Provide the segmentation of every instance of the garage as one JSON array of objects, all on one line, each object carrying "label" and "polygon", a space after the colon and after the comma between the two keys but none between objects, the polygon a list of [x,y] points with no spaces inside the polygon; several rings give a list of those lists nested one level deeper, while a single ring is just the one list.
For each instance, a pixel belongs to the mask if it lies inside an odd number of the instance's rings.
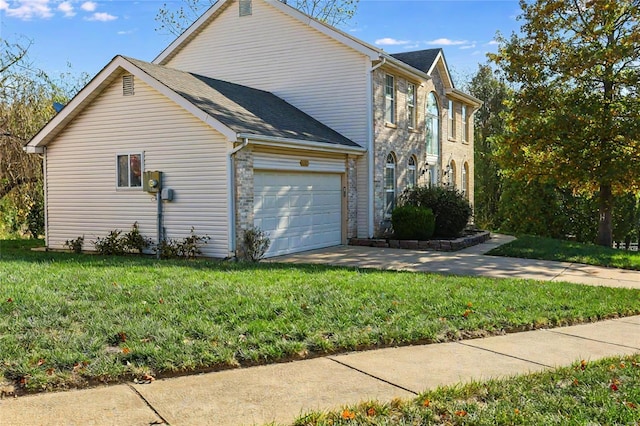
[{"label": "garage", "polygon": [[342,244],[342,175],[335,173],[321,173],[270,171],[254,171],[254,225],[267,233],[272,241],[266,257],[275,256]]}]

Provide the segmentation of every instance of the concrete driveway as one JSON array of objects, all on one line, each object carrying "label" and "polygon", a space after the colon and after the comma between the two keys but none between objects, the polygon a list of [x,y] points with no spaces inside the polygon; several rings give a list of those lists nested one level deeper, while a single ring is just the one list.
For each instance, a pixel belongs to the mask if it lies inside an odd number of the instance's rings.
[{"label": "concrete driveway", "polygon": [[513,237],[497,234],[493,234],[491,239],[484,243],[456,252],[445,252],[351,246],[339,246],[272,258],[270,262],[321,264],[366,268],[420,272],[429,272],[456,275],[531,279],[547,281],[559,281],[598,286],[619,287],[640,289],[640,271],[634,271],[611,268],[589,266],[584,264],[490,256],[484,254],[493,248],[511,241]]}]

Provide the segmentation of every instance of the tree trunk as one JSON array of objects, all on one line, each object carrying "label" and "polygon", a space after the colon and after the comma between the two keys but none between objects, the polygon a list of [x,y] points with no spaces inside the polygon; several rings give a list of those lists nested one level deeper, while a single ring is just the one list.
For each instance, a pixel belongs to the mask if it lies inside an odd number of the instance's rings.
[{"label": "tree trunk", "polygon": [[613,238],[612,223],[613,198],[611,186],[610,184],[601,184],[599,196],[599,223],[597,240],[597,244],[602,246],[611,247]]}]

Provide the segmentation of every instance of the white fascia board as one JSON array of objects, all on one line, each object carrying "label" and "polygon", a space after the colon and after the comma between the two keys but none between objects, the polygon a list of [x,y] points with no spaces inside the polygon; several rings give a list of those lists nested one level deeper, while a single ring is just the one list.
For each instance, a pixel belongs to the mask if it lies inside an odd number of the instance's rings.
[{"label": "white fascia board", "polygon": [[207,24],[210,19],[231,0],[218,0],[213,5],[167,47],[151,62],[154,64],[163,64],[164,61],[169,58],[196,34],[201,28]]},{"label": "white fascia board", "polygon": [[397,68],[405,72],[418,77],[425,80],[432,80],[430,75],[399,60],[388,54],[384,53],[380,55],[386,59],[386,64],[393,67]]},{"label": "white fascia board", "polygon": [[483,102],[479,99],[471,95],[465,93],[457,89],[447,89],[446,92],[447,97],[458,100],[462,102],[470,105],[476,109],[482,106]]},{"label": "white fascia board", "polygon": [[441,50],[436,57],[431,67],[428,71],[428,74],[431,75],[434,70],[438,65],[439,62],[442,61],[443,67],[445,71],[445,77],[447,81],[449,87],[453,89],[454,87],[453,81],[451,77],[449,69],[443,54]]},{"label": "white fascia board", "polygon": [[269,4],[284,13],[298,20],[304,24],[353,49],[369,57],[371,61],[378,59],[383,50],[381,50],[340,30],[311,17],[301,12],[293,7],[278,0],[264,0]]},{"label": "white fascia board", "polygon": [[121,56],[116,56],[99,74],[72,99],[70,103],[37,133],[25,147],[25,151],[30,152],[48,144],[66,124],[79,114],[90,101],[97,97],[104,87],[111,83],[120,70],[124,70],[138,78],[189,112],[214,129],[221,133],[230,141],[236,141],[236,133],[219,121],[210,116],[187,100],[170,89]]},{"label": "white fascia board", "polygon": [[362,147],[355,147],[311,141],[268,136],[255,134],[243,133],[237,133],[237,140],[248,139],[250,144],[257,145],[262,145],[276,147],[298,149],[303,149],[312,151],[323,152],[341,153],[355,155],[363,155],[367,150]]},{"label": "white fascia board", "polygon": [[103,87],[110,83],[110,78],[119,67],[124,60],[121,56],[116,56],[113,60],[98,73],[69,103],[42,128],[27,144],[24,149],[28,152],[36,147],[46,146],[50,140],[57,134],[58,129],[75,117],[81,110],[83,105],[90,101],[98,95]]}]

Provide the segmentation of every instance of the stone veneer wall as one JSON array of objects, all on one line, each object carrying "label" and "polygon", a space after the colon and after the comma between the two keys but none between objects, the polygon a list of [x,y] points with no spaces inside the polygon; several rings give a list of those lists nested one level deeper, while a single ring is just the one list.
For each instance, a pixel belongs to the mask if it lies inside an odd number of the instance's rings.
[{"label": "stone veneer wall", "polygon": [[[418,186],[427,184],[426,176],[420,173],[425,169],[426,151],[425,116],[427,94],[435,90],[439,102],[440,122],[440,158],[438,182],[443,182],[442,172],[452,159],[456,166],[455,184],[457,189],[462,189],[462,168],[465,162],[469,165],[469,196],[473,204],[473,172],[474,168],[473,155],[473,125],[469,126],[467,143],[448,138],[448,100],[443,82],[437,69],[433,71],[431,80],[409,81],[402,74],[381,67],[374,72],[373,78],[374,92],[374,221],[374,235],[381,236],[390,225],[384,217],[385,194],[384,189],[384,175],[387,155],[392,151],[396,158],[396,196],[406,188],[407,168],[409,157],[414,154],[417,160],[416,170]],[[387,73],[394,76],[396,87],[396,124],[392,125],[384,121],[385,103],[385,77]],[[417,129],[409,129],[407,109],[407,83],[415,83],[417,91],[416,109],[417,119]],[[461,114],[461,102],[455,101],[457,134],[461,134],[462,119]],[[472,124],[471,108],[468,107],[469,120]]]},{"label": "stone veneer wall", "polygon": [[247,146],[239,151],[234,155],[235,175],[235,194],[236,208],[235,212],[236,234],[236,255],[242,255],[241,250],[243,246],[244,232],[252,226],[254,222],[254,179],[253,154],[251,146]]}]

